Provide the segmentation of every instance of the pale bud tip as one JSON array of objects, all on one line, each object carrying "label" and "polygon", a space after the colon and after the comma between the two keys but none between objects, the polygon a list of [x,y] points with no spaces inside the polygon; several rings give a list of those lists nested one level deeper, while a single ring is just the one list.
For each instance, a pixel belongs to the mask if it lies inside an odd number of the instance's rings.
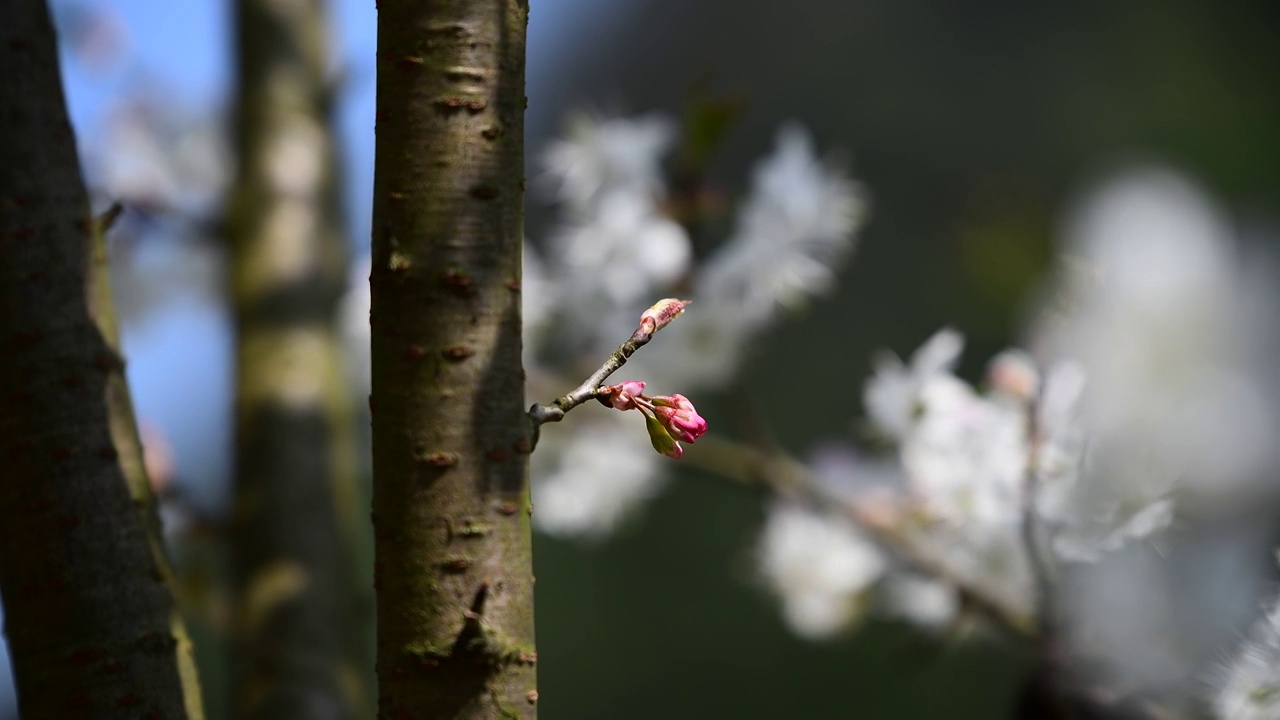
[{"label": "pale bud tip", "polygon": [[681,314],[692,301],[674,298],[665,298],[656,303],[642,314],[638,330],[647,334],[653,334],[664,327]]}]

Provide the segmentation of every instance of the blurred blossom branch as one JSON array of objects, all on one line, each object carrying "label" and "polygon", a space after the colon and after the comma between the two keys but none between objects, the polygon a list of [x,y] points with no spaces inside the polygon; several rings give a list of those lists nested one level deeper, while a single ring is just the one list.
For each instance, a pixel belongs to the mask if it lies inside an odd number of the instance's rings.
[{"label": "blurred blossom branch", "polygon": [[1017,637],[1034,638],[1038,632],[1036,620],[1024,610],[1010,603],[995,590],[958,575],[913,539],[911,524],[920,521],[905,504],[878,494],[857,498],[838,498],[824,491],[808,466],[799,460],[782,452],[766,451],[719,436],[710,436],[702,440],[699,452],[689,455],[690,463],[719,477],[746,487],[761,489],[781,500],[800,503],[814,509],[831,511],[851,521],[863,532],[913,570],[938,580],[953,588],[965,606],[977,612]]}]

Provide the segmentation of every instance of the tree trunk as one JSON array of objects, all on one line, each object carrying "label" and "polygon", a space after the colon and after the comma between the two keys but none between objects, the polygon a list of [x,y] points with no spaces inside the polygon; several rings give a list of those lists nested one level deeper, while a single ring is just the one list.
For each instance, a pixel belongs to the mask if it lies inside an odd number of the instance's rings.
[{"label": "tree trunk", "polygon": [[344,289],[349,251],[339,212],[335,152],[329,125],[328,20],[322,0],[240,0],[236,3],[239,80],[236,122],[238,173],[230,207],[232,296],[237,330],[236,496],[233,535],[233,708],[237,718],[350,718],[365,715],[373,688],[361,681],[372,658],[351,648],[353,633],[372,626],[359,620],[373,609],[352,604],[368,592],[368,578],[356,578],[354,548],[366,524],[355,472],[354,418],[347,401],[339,340],[334,328],[336,305]]},{"label": "tree trunk", "polygon": [[62,93],[54,31],[43,0],[0,0],[0,78],[0,270],[0,325],[7,348],[0,355],[0,437],[4,437],[5,475],[0,487],[0,587],[21,712],[24,718],[202,718],[191,649],[167,583],[171,576],[159,538],[119,351],[100,229],[92,222]]},{"label": "tree trunk", "polygon": [[372,285],[372,326],[375,585],[377,589],[379,713],[382,718],[531,718],[535,716],[532,571],[527,478],[530,427],[523,409],[520,302],[523,179],[524,45],[528,6],[517,0],[382,0],[380,5]]}]

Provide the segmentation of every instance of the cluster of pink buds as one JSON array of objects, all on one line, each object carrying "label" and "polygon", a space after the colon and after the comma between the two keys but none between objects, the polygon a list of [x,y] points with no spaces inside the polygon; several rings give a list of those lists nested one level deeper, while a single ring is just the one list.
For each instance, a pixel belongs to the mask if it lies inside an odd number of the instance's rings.
[{"label": "cluster of pink buds", "polygon": [[653,446],[659,453],[675,459],[680,458],[684,452],[680,442],[693,443],[706,432],[707,423],[697,412],[693,404],[685,396],[678,394],[666,396],[647,396],[643,394],[645,383],[640,381],[627,381],[616,385],[602,386],[597,393],[601,401],[620,411],[637,409],[645,416],[647,430]]}]

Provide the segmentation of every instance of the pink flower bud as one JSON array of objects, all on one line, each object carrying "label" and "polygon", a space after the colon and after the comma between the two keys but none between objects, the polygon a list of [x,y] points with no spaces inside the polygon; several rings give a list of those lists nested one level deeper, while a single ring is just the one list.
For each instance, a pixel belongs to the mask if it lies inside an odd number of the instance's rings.
[{"label": "pink flower bud", "polygon": [[679,441],[693,443],[707,431],[706,420],[700,416],[691,402],[684,395],[674,394],[670,396],[658,396],[649,399],[654,407],[654,413],[670,435]]},{"label": "pink flower bud", "polygon": [[624,411],[636,408],[636,398],[641,398],[646,383],[640,381],[625,381],[617,385],[604,387],[600,389],[607,392],[610,405],[617,410]]},{"label": "pink flower bud", "polygon": [[647,334],[652,334],[663,328],[682,313],[691,301],[672,298],[665,298],[652,306],[642,314],[638,330]]},{"label": "pink flower bud", "polygon": [[680,441],[693,443],[707,431],[707,424],[687,397],[679,394],[650,397],[642,395],[646,383],[639,381],[626,381],[616,385],[601,386],[596,396],[602,403],[621,411],[637,409],[644,415],[647,429],[653,446],[659,453],[675,459],[681,458],[683,451]]}]

